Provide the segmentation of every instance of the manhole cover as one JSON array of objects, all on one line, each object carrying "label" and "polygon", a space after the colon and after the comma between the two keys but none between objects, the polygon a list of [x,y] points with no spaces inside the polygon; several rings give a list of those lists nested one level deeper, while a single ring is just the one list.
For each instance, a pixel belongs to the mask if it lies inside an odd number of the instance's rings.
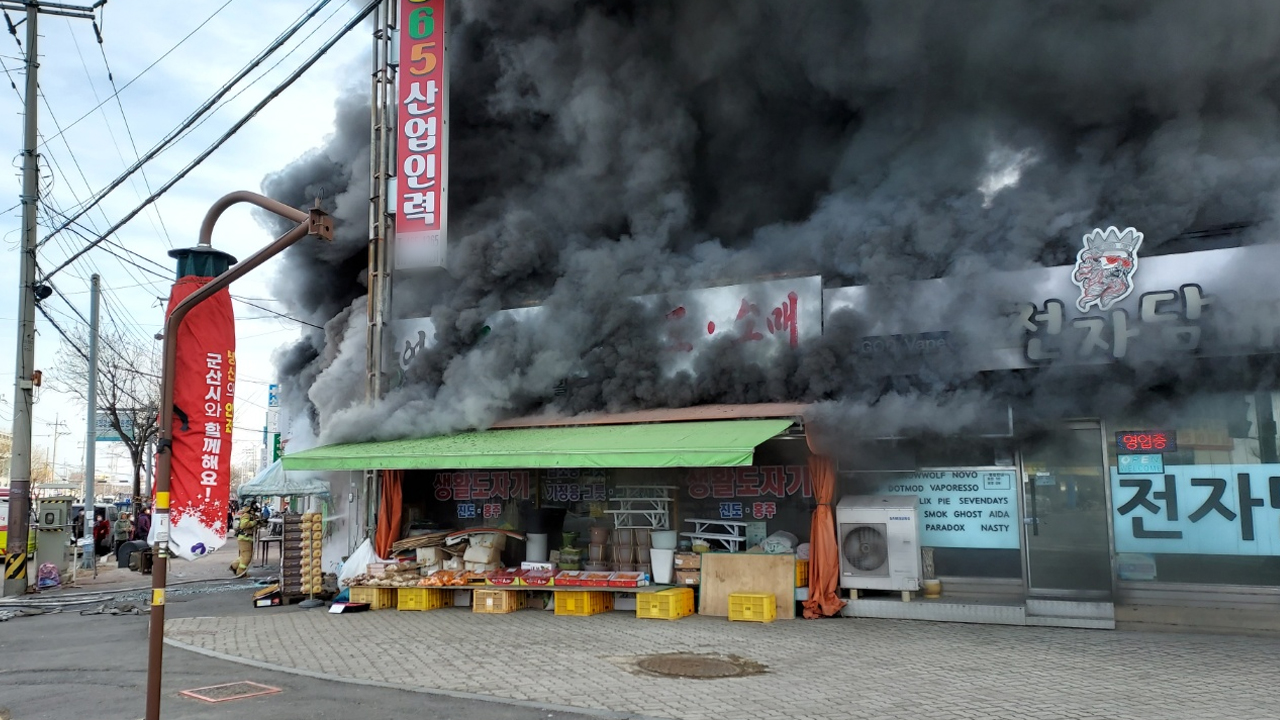
[{"label": "manhole cover", "polygon": [[200,700],[213,703],[259,696],[281,692],[281,689],[252,682],[244,681],[181,691],[177,694]]},{"label": "manhole cover", "polygon": [[715,679],[758,674],[764,672],[765,667],[755,662],[734,656],[687,654],[664,654],[640,658],[636,663],[637,667],[646,672],[663,676],[693,679]]}]

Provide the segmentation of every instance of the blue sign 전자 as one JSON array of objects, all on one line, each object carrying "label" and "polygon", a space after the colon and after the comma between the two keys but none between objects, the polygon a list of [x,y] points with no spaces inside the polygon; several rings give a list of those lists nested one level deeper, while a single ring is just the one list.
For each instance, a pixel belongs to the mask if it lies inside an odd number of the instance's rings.
[{"label": "blue sign \uc804\uc790", "polygon": [[1114,510],[1115,550],[1126,553],[1268,556],[1280,555],[1280,464],[1225,464],[1221,465],[1168,465],[1164,472],[1144,475],[1121,475],[1117,467],[1111,467],[1111,481]]},{"label": "blue sign \uc804\uc790", "polygon": [[1122,454],[1117,456],[1117,472],[1122,475],[1158,474],[1164,472],[1164,465],[1163,456],[1158,454]]}]

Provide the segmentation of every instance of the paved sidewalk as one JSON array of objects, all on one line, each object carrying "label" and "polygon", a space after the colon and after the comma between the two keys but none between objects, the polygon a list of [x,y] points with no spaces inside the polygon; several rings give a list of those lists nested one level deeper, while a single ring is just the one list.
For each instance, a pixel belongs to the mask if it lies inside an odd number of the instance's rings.
[{"label": "paved sidewalk", "polygon": [[[981,718],[1094,719],[1270,719],[1280,716],[1279,640],[1263,637],[1165,634],[869,620],[783,621],[762,625],[695,616],[674,622],[639,620],[625,611],[578,619],[530,609],[507,615],[476,615],[461,607],[422,613],[386,611],[334,616],[322,611],[268,611],[239,617],[179,619],[169,624],[169,637],[178,643],[288,668],[415,687],[687,720],[874,718],[952,720]],[[716,680],[669,679],[642,674],[631,663],[634,656],[667,652],[714,653],[739,656],[768,666],[764,675]]]}]

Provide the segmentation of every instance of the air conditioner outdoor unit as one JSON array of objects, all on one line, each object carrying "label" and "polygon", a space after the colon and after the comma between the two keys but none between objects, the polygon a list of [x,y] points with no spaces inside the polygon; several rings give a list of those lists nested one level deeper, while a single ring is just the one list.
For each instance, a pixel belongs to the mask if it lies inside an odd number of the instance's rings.
[{"label": "air conditioner outdoor unit", "polygon": [[837,503],[836,517],[841,563],[840,586],[844,588],[901,591],[916,591],[920,589],[921,559],[917,520],[919,499],[913,495],[894,496],[846,496]]}]

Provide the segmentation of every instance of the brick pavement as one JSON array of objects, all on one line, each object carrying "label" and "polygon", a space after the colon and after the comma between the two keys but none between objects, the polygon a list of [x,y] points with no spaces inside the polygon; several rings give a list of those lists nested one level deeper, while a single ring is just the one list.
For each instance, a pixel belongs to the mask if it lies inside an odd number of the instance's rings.
[{"label": "brick pavement", "polygon": [[[685,720],[825,720],[838,718],[960,720],[999,718],[1047,720],[1258,719],[1280,717],[1280,685],[1275,681],[1280,641],[1273,637],[1168,634],[872,620],[780,621],[765,626],[697,616],[674,622],[642,620],[622,611],[588,618],[558,617],[547,611],[527,610],[508,615],[473,614],[463,607],[420,613],[386,611],[334,616],[321,611],[267,611],[238,617],[181,619],[170,622],[168,636],[179,643],[288,668],[416,687]],[[705,681],[646,676],[630,665],[636,655],[669,652],[718,653],[743,657],[768,666],[766,675]],[[816,659],[824,663],[817,671],[804,666]]]}]

